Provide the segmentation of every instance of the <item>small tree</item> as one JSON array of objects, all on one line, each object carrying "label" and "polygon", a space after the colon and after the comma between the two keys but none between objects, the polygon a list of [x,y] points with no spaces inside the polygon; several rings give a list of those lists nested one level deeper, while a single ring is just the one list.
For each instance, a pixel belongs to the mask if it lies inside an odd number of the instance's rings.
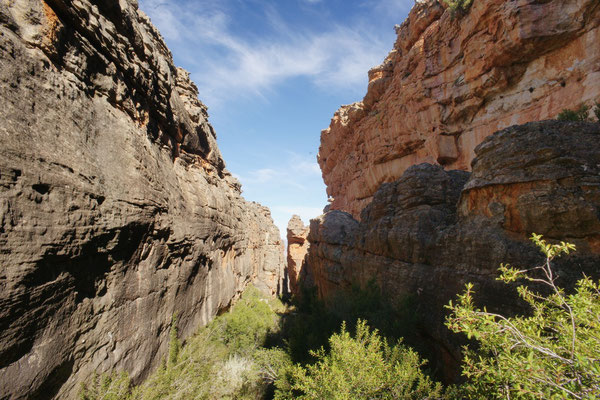
[{"label": "small tree", "polygon": [[[466,346],[464,355],[463,374],[469,381],[460,388],[463,398],[583,399],[597,399],[600,395],[600,286],[585,276],[577,283],[575,293],[568,295],[555,284],[556,277],[551,267],[551,261],[562,254],[567,254],[576,247],[570,243],[550,244],[535,234],[531,238],[547,258],[543,265],[529,270],[520,270],[504,264],[500,269],[501,275],[498,279],[508,283],[521,278],[541,284],[549,289],[550,295],[542,295],[523,285],[517,288],[519,296],[528,303],[532,310],[531,315],[509,318],[477,308],[473,301],[473,284],[468,284],[465,292],[458,296],[458,302],[447,306],[451,312],[446,324],[452,331],[464,333],[479,343],[478,351]],[[540,277],[536,277],[531,273],[539,273]]]},{"label": "small tree", "polygon": [[364,320],[358,320],[356,334],[353,338],[346,329],[345,323],[342,324],[341,332],[331,336],[329,341],[331,349],[329,354],[322,348],[312,354],[318,359],[316,363],[305,368],[299,365],[294,366],[287,378],[291,381],[287,394],[279,390],[275,399],[320,399],[343,400],[366,399],[419,399],[440,397],[441,385],[433,383],[421,370],[425,362],[420,360],[418,355],[414,351],[399,344],[390,347],[385,339],[380,338],[377,330],[371,331]]}]

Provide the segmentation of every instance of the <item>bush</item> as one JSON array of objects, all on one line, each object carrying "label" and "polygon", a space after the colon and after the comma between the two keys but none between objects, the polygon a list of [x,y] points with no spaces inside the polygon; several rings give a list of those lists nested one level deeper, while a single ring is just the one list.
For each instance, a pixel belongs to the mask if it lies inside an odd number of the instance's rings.
[{"label": "bush", "polygon": [[564,290],[555,285],[555,276],[551,267],[551,261],[562,254],[567,254],[576,247],[570,243],[549,244],[539,235],[533,234],[532,239],[546,257],[544,265],[528,270],[516,269],[507,265],[502,265],[500,280],[509,283],[521,278],[541,285],[549,290],[549,295],[542,295],[523,285],[517,288],[518,294],[532,309],[531,315],[509,318],[477,308],[473,301],[473,284],[468,284],[465,292],[458,296],[457,304],[449,303],[451,314],[447,320],[447,326],[455,332],[463,333],[479,342],[479,349],[465,348],[463,374],[468,380],[459,390],[461,398],[530,399],[595,399],[600,397],[600,307],[600,289],[598,284],[585,277],[578,282],[573,294],[567,295]]},{"label": "bush", "polygon": [[[243,294],[241,299],[233,306],[232,310],[218,318],[213,324],[213,328],[232,354],[239,353],[246,355],[252,354],[256,348],[263,345],[269,334],[274,332],[279,328],[277,323],[278,317],[272,305],[264,297],[259,290],[253,287],[249,287]],[[276,307],[283,307],[279,302]]]},{"label": "bush", "polygon": [[586,104],[581,104],[577,110],[565,109],[558,114],[557,119],[561,121],[588,121],[590,107],[585,105]]},{"label": "bush", "polygon": [[600,104],[599,102],[595,102],[594,113],[598,121],[599,123],[600,121]]},{"label": "bush", "polygon": [[444,0],[444,2],[448,5],[450,9],[454,12],[458,11],[465,12],[469,9],[473,2],[473,0]]},{"label": "bush", "polygon": [[141,385],[131,389],[126,375],[111,375],[93,378],[89,385],[83,386],[80,395],[83,400],[152,400],[175,399],[253,399],[262,398],[282,370],[290,366],[291,362],[284,351],[277,349],[265,349],[261,348],[270,332],[276,332],[279,328],[277,311],[283,311],[283,306],[278,300],[268,299],[253,287],[249,287],[238,302],[226,313],[216,318],[212,323],[200,329],[182,347],[177,336],[177,317],[173,317],[170,330],[169,352],[157,370]]},{"label": "bush", "polygon": [[79,394],[80,400],[96,400],[100,399],[109,400],[130,400],[131,383],[128,374],[124,372],[120,374],[113,373],[100,375],[94,374],[88,384],[82,384]]},{"label": "bush", "polygon": [[[409,339],[414,339],[417,322],[417,307],[413,302],[413,298],[405,298],[398,302],[394,302],[382,297],[380,289],[373,279],[362,287],[356,283],[346,290],[341,290],[329,298],[326,304],[318,298],[315,290],[303,288],[303,293],[293,312],[284,319],[283,335],[290,355],[293,361],[299,363],[311,363],[317,360],[311,355],[310,350],[316,350],[322,347],[328,348],[330,336],[339,330],[340,325],[345,321],[349,330],[353,331],[359,319],[365,320],[369,326],[377,329],[383,337],[393,340],[402,337]],[[412,340],[411,345],[417,344],[418,340]]]},{"label": "bush", "polygon": [[385,339],[381,339],[377,330],[371,331],[362,319],[356,324],[356,334],[353,338],[346,329],[346,324],[342,324],[341,332],[333,335],[329,338],[330,351],[326,352],[324,348],[312,353],[318,360],[315,364],[304,367],[297,365],[290,370],[288,375],[289,383],[287,389],[281,389],[279,384],[275,399],[333,399],[337,400],[364,399],[423,399],[429,397],[438,397],[441,392],[441,384],[435,384],[422,372],[421,367],[425,364],[414,351],[399,344],[390,347]]}]

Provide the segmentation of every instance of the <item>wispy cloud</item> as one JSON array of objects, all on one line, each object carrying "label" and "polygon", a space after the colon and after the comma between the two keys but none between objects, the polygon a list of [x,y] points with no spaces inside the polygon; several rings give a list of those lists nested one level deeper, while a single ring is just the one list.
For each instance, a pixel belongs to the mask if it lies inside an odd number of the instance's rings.
[{"label": "wispy cloud", "polygon": [[273,8],[265,7],[264,13],[274,35],[259,37],[241,34],[235,30],[235,24],[226,7],[227,2],[205,1],[201,2],[167,3],[161,0],[141,0],[141,7],[146,11],[170,44],[178,47],[177,55],[186,57],[186,64],[194,66],[192,76],[199,88],[201,98],[212,106],[231,96],[233,91],[236,96],[264,96],[274,87],[291,78],[303,77],[319,87],[328,90],[338,90],[355,86],[363,91],[367,81],[367,70],[382,61],[391,44],[374,35],[364,25],[344,26],[333,24],[325,31],[308,31],[296,29],[281,18]]},{"label": "wispy cloud", "polygon": [[241,181],[244,193],[262,191],[267,191],[291,194],[295,200],[283,199],[281,204],[271,205],[271,213],[275,223],[278,227],[282,236],[285,237],[287,224],[293,214],[299,215],[305,223],[322,213],[322,209],[326,205],[325,198],[322,199],[323,203],[318,206],[313,206],[301,203],[307,201],[306,194],[316,182],[321,182],[321,172],[319,167],[312,157],[303,156],[288,150],[285,163],[275,165],[271,165],[267,168],[262,168],[245,172],[243,175],[235,175]]},{"label": "wispy cloud", "polygon": [[240,180],[244,187],[251,187],[273,183],[284,186],[290,186],[301,190],[305,189],[304,182],[320,178],[321,174],[320,168],[316,161],[311,157],[305,157],[291,151],[287,151],[288,156],[284,164],[246,171],[243,175],[236,174],[235,177]]}]

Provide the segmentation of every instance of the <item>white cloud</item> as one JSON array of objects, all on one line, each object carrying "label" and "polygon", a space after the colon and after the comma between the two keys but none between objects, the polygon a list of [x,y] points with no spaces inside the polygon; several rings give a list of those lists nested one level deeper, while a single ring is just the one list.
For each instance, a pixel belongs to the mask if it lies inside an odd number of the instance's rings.
[{"label": "white cloud", "polygon": [[321,171],[319,166],[312,156],[306,157],[291,151],[287,151],[288,156],[285,164],[252,170],[246,172],[242,175],[234,174],[235,177],[241,181],[242,185],[256,185],[276,182],[279,184],[293,186],[300,189],[305,189],[301,182],[307,179],[321,178]]},{"label": "white cloud", "polygon": [[294,152],[288,151],[288,156],[289,162],[288,166],[291,171],[297,176],[321,176],[321,170],[314,156],[309,157],[303,156]]},{"label": "white cloud", "polygon": [[270,204],[272,217],[282,236],[285,237],[287,224],[293,214],[299,215],[307,225],[309,220],[321,214],[323,207],[327,204],[323,193],[323,204],[317,207],[304,204],[294,205],[281,205],[296,201],[307,200],[306,194],[316,182],[321,182],[321,171],[313,157],[304,156],[287,150],[288,156],[283,164],[258,169],[246,172],[241,175],[236,176],[240,181],[245,192],[254,194],[258,192],[266,193],[275,191],[288,194],[292,198],[282,199],[279,204]]},{"label": "white cloud", "polygon": [[363,92],[367,82],[367,72],[371,67],[380,63],[391,46],[374,35],[367,28],[356,25],[341,26],[333,24],[327,31],[303,31],[290,26],[280,18],[274,9],[266,7],[266,21],[277,34],[260,37],[235,33],[234,23],[228,15],[225,2],[206,1],[200,2],[187,2],[183,5],[157,0],[140,0],[141,8],[146,11],[170,44],[177,47],[177,54],[196,67],[191,72],[200,92],[200,98],[212,106],[234,95],[263,96],[277,85],[291,78],[304,77],[325,90],[336,90],[356,88],[358,93]]}]

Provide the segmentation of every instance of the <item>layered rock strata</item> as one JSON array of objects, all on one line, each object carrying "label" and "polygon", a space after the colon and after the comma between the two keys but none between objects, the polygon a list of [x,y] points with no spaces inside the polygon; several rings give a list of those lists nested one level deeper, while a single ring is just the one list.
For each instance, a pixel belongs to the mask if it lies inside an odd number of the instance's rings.
[{"label": "layered rock strata", "polygon": [[476,146],[486,137],[496,131],[515,124],[554,118],[565,108],[575,108],[582,102],[589,104],[600,98],[600,7],[596,0],[530,0],[512,1],[498,0],[474,1],[467,14],[452,13],[442,0],[418,1],[404,23],[396,29],[397,39],[393,49],[383,63],[370,71],[368,91],[362,102],[343,107],[335,113],[329,128],[322,132],[319,160],[328,194],[334,198],[331,208],[347,211],[357,218],[382,183],[395,181],[412,165],[424,162],[443,165],[447,169],[469,170]]},{"label": "layered rock strata", "polygon": [[251,281],[268,293],[277,293],[282,287],[284,262],[281,239],[267,208],[243,200],[239,184],[226,170],[204,105],[197,98],[197,90],[185,71],[176,68],[160,35],[134,1],[18,0],[0,3],[0,231],[0,399],[74,398],[81,382],[95,371],[126,370],[137,383],[157,366],[167,349],[169,328],[172,316],[177,314],[178,328],[183,339],[225,309]]},{"label": "layered rock strata", "polygon": [[300,291],[300,282],[306,272],[302,270],[306,267],[305,260],[308,250],[309,243],[308,242],[309,226],[305,226],[301,218],[297,215],[293,215],[288,223],[287,230],[287,276],[291,295],[298,295]]},{"label": "layered rock strata", "polygon": [[514,296],[514,289],[495,280],[501,262],[531,268],[543,260],[539,252],[527,238],[533,232],[544,235],[547,239],[568,241],[576,244],[577,252],[556,261],[556,268],[562,284],[570,285],[584,273],[595,278],[600,277],[600,124],[547,121],[508,128],[489,137],[477,148],[472,173],[457,170],[447,171],[438,165],[422,164],[410,167],[399,180],[382,185],[362,214],[360,223],[347,213],[335,209],[310,222],[308,265],[320,296],[325,299],[355,283],[365,284],[372,279],[376,280],[387,300],[399,303],[408,297],[415,300],[419,334],[428,343],[449,381],[456,377],[460,357],[458,337],[444,327],[445,305],[459,293],[467,282],[475,283],[476,299],[490,309],[506,313],[522,311]]}]

